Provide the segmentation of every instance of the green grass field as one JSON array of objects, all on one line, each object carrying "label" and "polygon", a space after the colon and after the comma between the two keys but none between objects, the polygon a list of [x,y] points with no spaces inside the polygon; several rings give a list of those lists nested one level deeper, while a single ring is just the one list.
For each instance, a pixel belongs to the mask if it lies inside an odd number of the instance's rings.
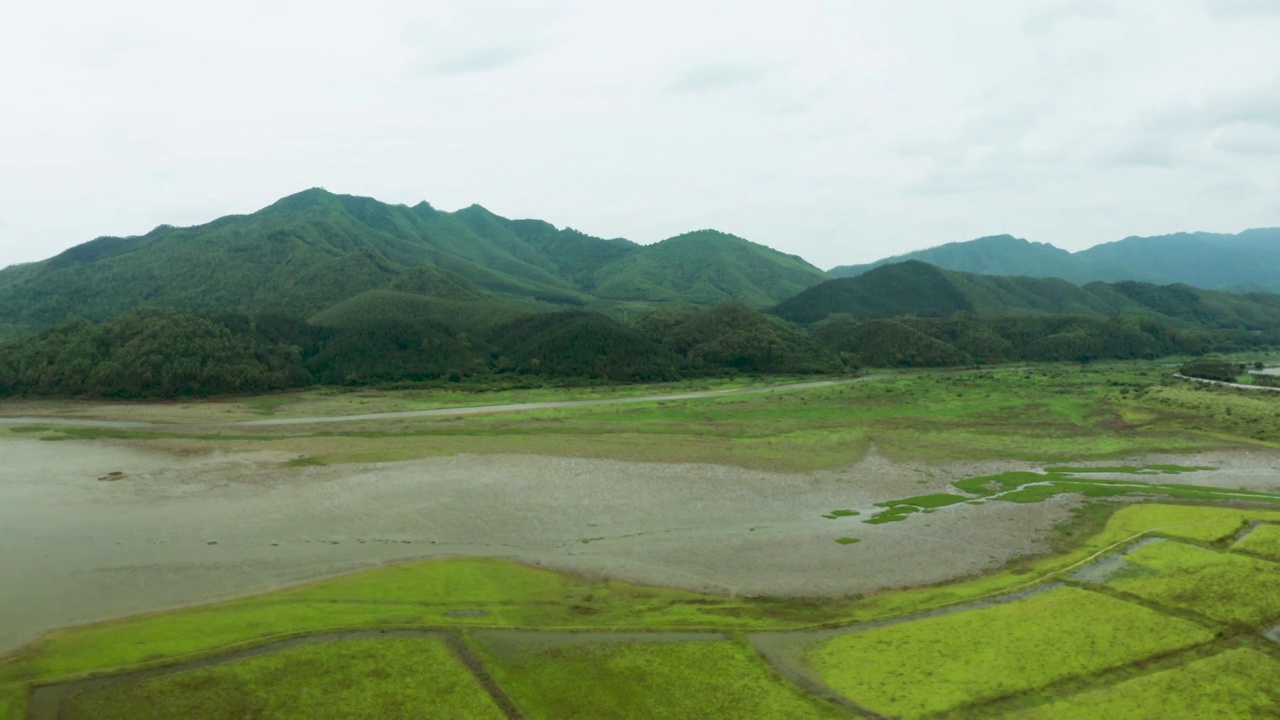
[{"label": "green grass field", "polygon": [[1213,718],[1217,720],[1250,720],[1280,716],[1280,660],[1251,648],[1231,650],[1175,668],[1140,676],[1111,686],[1085,692],[1007,716],[1019,720],[1095,720],[1100,717],[1121,720],[1164,720],[1176,718]]},{"label": "green grass field", "polygon": [[[368,421],[337,426],[239,427],[156,431],[85,428],[45,428],[36,437],[115,438],[167,444],[186,442],[193,449],[268,443],[311,464],[391,461],[460,453],[521,453],[671,462],[710,462],[771,470],[801,471],[835,467],[859,460],[872,445],[892,459],[939,460],[1004,458],[1065,464],[1153,452],[1183,452],[1232,447],[1280,447],[1280,416],[1276,412],[1277,398],[1260,398],[1222,388],[1190,387],[1169,377],[1169,369],[1156,363],[1134,362],[898,374],[828,387],[769,394],[556,409],[477,416]],[[338,414],[536,400],[583,399],[697,389],[729,389],[749,381],[657,387],[506,390],[490,395],[434,390],[337,394],[234,401],[216,411],[202,404],[94,405],[92,410],[47,406],[52,414],[109,416],[174,422]],[[13,414],[40,414],[42,404],[12,404]],[[1159,466],[1147,466],[1141,474],[1163,473]]]},{"label": "green grass field", "polygon": [[28,690],[24,683],[0,684],[0,718],[7,720],[25,720],[27,713],[27,696]]},{"label": "green grass field", "polygon": [[1109,587],[1164,606],[1192,611],[1220,622],[1259,628],[1280,619],[1280,565],[1238,554],[1213,551],[1177,542],[1168,541],[1148,544],[1125,556],[1130,568],[1107,582]]},{"label": "green grass field", "polygon": [[1238,543],[1235,547],[1240,550],[1280,562],[1280,524],[1268,524],[1257,527]]},{"label": "green grass field", "polygon": [[809,660],[829,686],[873,711],[895,717],[916,718],[1042,687],[1051,683],[1133,663],[1152,656],[1211,640],[1214,634],[1198,625],[1106,596],[1072,588],[1062,588],[1011,603],[841,635],[811,653]]},{"label": "green grass field", "polygon": [[450,652],[443,641],[436,637],[395,638],[327,642],[141,681],[118,684],[74,695],[66,705],[65,718],[91,720],[139,720],[181,718],[317,718],[468,718],[501,720],[505,716],[474,677]]},{"label": "green grass field", "polygon": [[847,713],[828,702],[809,696],[771,672],[745,644],[731,640],[709,641],[612,643],[608,642],[575,643],[546,647],[530,647],[528,643],[485,643],[486,652],[495,677],[527,717],[548,720],[593,720],[597,718],[644,718],[679,720],[694,718],[734,720],[741,718],[822,718],[847,717]]}]

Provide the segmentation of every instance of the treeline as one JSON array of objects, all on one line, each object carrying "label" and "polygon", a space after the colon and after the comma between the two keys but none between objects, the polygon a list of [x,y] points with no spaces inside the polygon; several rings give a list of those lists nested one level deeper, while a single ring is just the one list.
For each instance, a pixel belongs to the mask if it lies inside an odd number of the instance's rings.
[{"label": "treeline", "polygon": [[33,337],[0,346],[0,395],[73,397],[162,398],[259,393],[319,384],[362,385],[410,382],[488,382],[502,377],[581,382],[652,382],[737,373],[769,374],[836,373],[847,370],[837,354],[784,322],[735,302],[705,310],[667,309],[628,325],[598,313],[578,311],[533,314],[467,330],[429,315],[371,318],[364,322],[327,327],[282,317],[202,316],[162,309],[136,310],[95,325],[84,320],[69,321]]},{"label": "treeline", "polygon": [[1179,372],[1184,376],[1222,382],[1237,383],[1267,387],[1280,387],[1280,376],[1263,373],[1265,367],[1262,362],[1257,362],[1251,367],[1241,363],[1235,363],[1216,356],[1206,356],[1191,360],[1180,367]]},{"label": "treeline", "polygon": [[98,324],[74,319],[30,338],[0,346],[0,396],[162,398],[259,393],[320,384],[343,385],[438,382],[481,384],[514,379],[519,382],[649,382],[731,374],[834,374],[870,367],[940,367],[1024,361],[1087,361],[1235,351],[1280,345],[1280,335],[1231,330],[1171,328],[1153,320],[1060,316],[913,318],[863,321],[837,315],[812,328],[799,327],[735,302],[704,310],[667,306],[626,324],[595,312],[575,311],[511,316],[496,314],[486,324],[463,312],[464,304],[440,305],[453,313],[400,312],[326,326],[283,317],[231,315],[212,317],[159,309],[136,310]]},{"label": "treeline", "polygon": [[1031,361],[1063,361],[1084,362],[1113,359],[1151,359],[1172,355],[1196,355],[1234,352],[1280,345],[1280,331],[1263,332],[1210,328],[1176,329],[1154,320],[1129,317],[1053,316],[981,317],[961,313],[948,318],[921,318],[911,317],[861,322],[847,316],[835,316],[814,327],[814,335],[821,343],[841,353],[846,362],[858,366],[887,367],[937,367]]}]

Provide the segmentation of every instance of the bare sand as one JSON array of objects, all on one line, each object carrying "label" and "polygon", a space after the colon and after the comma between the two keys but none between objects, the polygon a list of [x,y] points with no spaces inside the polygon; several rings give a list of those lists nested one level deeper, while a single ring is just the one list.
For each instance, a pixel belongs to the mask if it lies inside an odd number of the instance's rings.
[{"label": "bare sand", "polygon": [[[285,467],[289,456],[269,451],[233,454],[179,455],[112,442],[4,439],[0,449],[0,654],[55,628],[269,590],[288,584],[400,560],[449,555],[493,555],[596,576],[723,593],[758,595],[837,595],[949,580],[999,566],[1011,558],[1046,550],[1053,526],[1066,520],[1077,499],[1064,497],[1037,504],[959,505],[897,523],[867,525],[858,518],[823,519],[833,509],[872,510],[874,502],[948,490],[948,483],[968,476],[1035,467],[1015,462],[959,463],[946,467],[890,462],[874,453],[855,466],[813,473],[777,474],[710,465],[644,463],[530,456],[459,456],[386,464],[304,468]],[[1223,471],[1179,476],[1181,482],[1213,481],[1275,490],[1280,455],[1223,455],[1177,459],[1182,464],[1219,464]],[[117,470],[125,476],[116,482],[97,479]],[[844,536],[861,538],[855,546],[835,543]]]}]

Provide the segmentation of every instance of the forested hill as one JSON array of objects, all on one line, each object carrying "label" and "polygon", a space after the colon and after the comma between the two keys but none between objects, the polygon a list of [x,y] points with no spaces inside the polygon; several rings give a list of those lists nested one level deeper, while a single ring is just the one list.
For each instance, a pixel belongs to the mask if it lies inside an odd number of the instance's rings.
[{"label": "forested hill", "polygon": [[1274,261],[1280,253],[1280,228],[1251,229],[1234,235],[1197,232],[1151,237],[1131,237],[1072,253],[1045,243],[1036,243],[1006,235],[953,243],[880,260],[872,263],[831,268],[830,274],[835,277],[855,277],[878,267],[917,259],[950,270],[991,275],[1062,278],[1080,284],[1096,281],[1136,280],[1164,284],[1182,283],[1202,288],[1236,292],[1255,291],[1280,292],[1280,262]]},{"label": "forested hill", "polygon": [[956,272],[913,260],[880,267],[855,277],[834,279],[809,289],[778,305],[773,312],[783,318],[798,323],[813,323],[839,313],[858,319],[875,319],[901,316],[944,317],[959,313],[990,317],[1026,315],[1127,316],[1159,319],[1180,326],[1192,325],[1221,328],[1264,329],[1280,327],[1280,295],[1265,293],[1236,294],[1198,289],[1185,285],[1160,285],[1128,281],[1113,283],[1093,282],[1081,287],[1057,278],[1003,277]]},{"label": "forested hill", "polygon": [[801,260],[730,235],[709,231],[695,232],[649,246],[593,237],[536,220],[507,220],[476,205],[453,213],[438,211],[425,202],[411,207],[313,189],[284,198],[255,213],[221,218],[204,225],[182,228],[162,226],[143,236],[98,238],[47,260],[0,270],[0,327],[38,329],[77,316],[99,321],[141,306],[164,307],[199,313],[272,313],[301,319],[366,292],[418,282],[418,292],[440,297],[459,292],[471,299],[479,294],[519,303],[572,307],[607,301],[678,302],[706,305],[737,298],[755,307],[768,307],[826,278],[826,274]]}]

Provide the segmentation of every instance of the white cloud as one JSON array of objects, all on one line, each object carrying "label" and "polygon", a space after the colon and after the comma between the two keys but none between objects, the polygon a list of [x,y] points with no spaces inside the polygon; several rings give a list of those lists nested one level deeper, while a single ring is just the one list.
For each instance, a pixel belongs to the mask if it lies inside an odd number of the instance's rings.
[{"label": "white cloud", "polygon": [[98,235],[140,233],[163,221],[179,225],[255,208],[310,186],[450,209],[478,202],[505,215],[538,217],[604,236],[650,242],[696,227],[719,227],[830,267],[956,240],[1004,232],[1074,248],[1125,236],[1192,228],[1228,230],[1277,221],[1276,129],[1280,119],[1280,43],[1275,42],[1280,3],[1236,0],[989,0],[882,3],[657,0],[644,4],[374,0],[358,7],[322,0],[305,8],[232,0],[209,7],[125,0],[68,9],[28,2],[9,12],[0,31],[0,84],[7,100],[0,124],[0,265],[46,257]]}]

